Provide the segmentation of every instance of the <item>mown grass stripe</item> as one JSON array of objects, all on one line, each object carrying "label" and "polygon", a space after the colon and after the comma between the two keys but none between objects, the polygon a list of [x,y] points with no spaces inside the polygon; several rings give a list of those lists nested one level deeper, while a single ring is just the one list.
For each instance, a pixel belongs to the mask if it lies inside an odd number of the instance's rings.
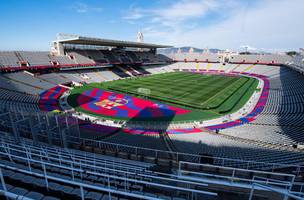
[{"label": "mown grass stripe", "polygon": [[241,108],[248,100],[257,86],[257,80],[252,78],[231,76],[215,75],[199,74],[187,72],[171,72],[173,73],[158,74],[142,77],[136,77],[129,79],[125,79],[106,82],[89,84],[72,90],[68,100],[69,104],[73,106],[76,110],[84,112],[89,112],[84,110],[75,102],[78,95],[87,90],[95,88],[99,88],[116,92],[133,95],[133,96],[142,97],[142,95],[138,92],[138,88],[146,88],[151,90],[151,94],[147,97],[151,100],[158,102],[166,103],[166,104],[192,110],[191,113],[184,115],[176,115],[173,120],[211,119],[234,111]]}]

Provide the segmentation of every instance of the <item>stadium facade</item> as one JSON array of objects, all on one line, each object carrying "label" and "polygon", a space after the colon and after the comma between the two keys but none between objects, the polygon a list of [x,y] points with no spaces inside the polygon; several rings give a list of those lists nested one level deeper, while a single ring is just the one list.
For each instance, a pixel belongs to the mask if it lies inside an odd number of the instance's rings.
[{"label": "stadium facade", "polygon": [[0,178],[1,182],[0,195],[10,199],[216,199],[284,199],[288,198],[301,199],[304,195],[303,173],[304,154],[303,150],[304,114],[304,66],[302,53],[295,56],[272,54],[244,55],[230,52],[212,53],[179,53],[172,55],[157,54],[157,48],[171,48],[167,45],[163,45],[85,37],[76,35],[60,34],[52,44],[51,52],[9,51],[0,51],[0,107],[1,145]]}]

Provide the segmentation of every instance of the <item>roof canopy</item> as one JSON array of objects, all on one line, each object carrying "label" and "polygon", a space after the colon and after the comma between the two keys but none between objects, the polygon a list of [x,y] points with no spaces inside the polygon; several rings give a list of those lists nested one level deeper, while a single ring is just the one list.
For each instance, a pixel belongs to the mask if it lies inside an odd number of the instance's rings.
[{"label": "roof canopy", "polygon": [[127,41],[116,40],[106,39],[95,38],[79,36],[75,35],[71,35],[71,37],[65,37],[59,38],[58,36],[57,42],[64,44],[86,45],[95,45],[102,46],[121,47],[126,47],[143,48],[147,48],[151,49],[158,48],[169,48],[173,46],[165,45],[161,45],[146,43],[137,42]]}]

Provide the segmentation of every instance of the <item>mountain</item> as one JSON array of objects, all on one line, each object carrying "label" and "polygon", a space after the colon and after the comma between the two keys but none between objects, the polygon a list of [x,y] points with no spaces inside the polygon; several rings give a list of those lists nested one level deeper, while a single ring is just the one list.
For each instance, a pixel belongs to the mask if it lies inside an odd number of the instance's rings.
[{"label": "mountain", "polygon": [[[193,48],[194,52],[201,53],[205,50],[203,49],[192,47],[182,47],[178,48],[174,47],[173,48],[157,49],[158,53],[167,55],[170,54],[174,54],[178,52],[180,48],[181,53],[185,53],[189,52],[190,49]],[[219,49],[209,49],[209,52],[212,53],[217,53],[222,50]]]}]

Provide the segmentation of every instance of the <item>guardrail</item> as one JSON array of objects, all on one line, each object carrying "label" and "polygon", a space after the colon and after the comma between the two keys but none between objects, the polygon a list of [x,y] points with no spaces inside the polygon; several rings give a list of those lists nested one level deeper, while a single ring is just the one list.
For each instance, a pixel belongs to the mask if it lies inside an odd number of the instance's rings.
[{"label": "guardrail", "polygon": [[[121,181],[141,184],[168,189],[181,190],[179,191],[189,192],[193,194],[198,194],[217,195],[215,193],[193,189],[189,186],[201,185],[202,186],[207,186],[207,184],[198,184],[190,181],[186,181],[170,178],[170,174],[167,174],[167,177],[159,177],[161,176],[150,174],[153,172],[147,171],[147,175],[145,172],[136,170],[134,171],[130,170],[114,169],[110,167],[104,166],[100,163],[87,164],[87,163],[76,162],[72,159],[67,159],[66,157],[60,158],[56,158],[47,156],[42,153],[32,153],[27,149],[18,149],[12,148],[5,146],[1,146],[0,149],[2,148],[5,152],[0,152],[0,155],[6,156],[10,159],[14,160],[23,161],[28,170],[25,170],[31,173],[36,172],[33,170],[33,166],[41,166],[43,170],[43,174],[42,174],[45,178],[46,185],[48,185],[48,178],[52,181],[52,176],[47,176],[47,167],[54,167],[60,170],[68,170],[71,174],[72,181],[68,181],[77,186],[78,182],[74,182],[76,174],[82,178],[84,174],[93,175],[105,178],[107,178],[107,185],[110,189],[110,180],[117,180]],[[176,182],[177,183],[187,184],[188,187],[184,187],[174,186]],[[171,182],[174,183],[173,185],[160,183],[156,181],[164,181],[167,183]],[[155,181],[151,181],[143,180],[146,178],[150,178]],[[13,166],[4,165],[0,164],[0,168],[2,166],[11,167]],[[64,184],[66,179],[60,179]],[[27,155],[21,156],[22,153]],[[138,198],[143,198],[141,197],[132,196]],[[137,177],[141,179],[139,179],[131,177]]]},{"label": "guardrail", "polygon": [[[84,189],[89,189],[96,190],[100,192],[105,192],[109,193],[110,197],[110,199],[112,194],[117,194],[136,198],[152,200],[158,200],[158,198],[150,197],[138,194],[132,193],[129,192],[116,190],[104,187],[94,186],[96,185],[91,185],[74,181],[67,180],[60,178],[47,175],[46,172],[44,174],[40,174],[38,173],[25,170],[16,168],[16,167],[7,166],[2,164],[0,164],[0,169],[7,169],[11,170],[25,174],[37,177],[44,178],[46,183],[47,188],[48,187],[48,183],[50,180],[53,181],[57,181],[64,184],[69,184],[75,186],[79,186],[80,190],[81,199],[84,200]],[[3,175],[2,178],[0,179],[3,179]],[[6,183],[1,183],[4,184]]]},{"label": "guardrail", "polygon": [[[189,180],[195,180],[200,181],[200,178],[214,178],[232,183],[248,184],[259,183],[270,185],[274,187],[278,187],[286,189],[290,191],[295,180],[295,175],[291,174],[270,172],[261,171],[244,169],[235,168],[229,167],[217,166],[206,164],[201,164],[185,162],[180,162],[179,165],[178,174],[182,179]],[[197,167],[196,170],[184,170],[183,167],[184,166],[190,167],[188,166],[191,165]]]},{"label": "guardrail", "polygon": [[35,199],[29,198],[24,196],[9,192],[6,190],[1,190],[0,188],[0,197],[4,196],[5,197],[9,199],[16,199],[29,200],[33,200]]},{"label": "guardrail", "polygon": [[266,190],[278,193],[283,195],[285,197],[282,199],[287,200],[288,198],[292,198],[298,200],[303,200],[304,198],[291,193],[289,191],[277,189],[269,186],[258,183],[253,183],[252,186],[251,191],[249,196],[249,200],[252,200],[253,198],[254,193],[255,189],[260,188],[262,188]]},{"label": "guardrail", "polygon": [[[299,175],[299,173],[304,171],[304,166],[300,165],[292,164],[287,164],[267,162],[250,161],[246,160],[227,158],[217,157],[187,153],[179,152],[174,152],[155,149],[139,147],[102,141],[82,138],[72,136],[68,136],[67,140],[70,145],[78,148],[80,144],[85,147],[91,147],[89,148],[99,149],[98,153],[102,152],[106,150],[116,153],[123,152],[130,155],[134,155],[135,159],[131,157],[129,158],[136,160],[138,156],[145,156],[152,157],[156,159],[165,159],[170,160],[177,163],[181,161],[189,162],[194,163],[204,163],[208,160],[213,160],[212,164],[219,166],[236,167],[244,169],[256,169],[268,171],[272,171],[273,172],[278,169],[287,168],[294,174]],[[5,138],[8,138],[9,133],[2,131],[0,132],[8,137]],[[31,141],[32,144],[34,142],[30,139],[23,138],[23,140]],[[173,160],[170,158],[176,158]],[[15,137],[10,137],[13,139]]]},{"label": "guardrail", "polygon": [[77,138],[80,140],[81,144],[85,146],[89,146],[101,149],[106,149],[111,150],[117,152],[126,152],[131,154],[147,156],[151,156],[155,158],[169,158],[170,155],[172,159],[173,158],[177,158],[174,160],[177,162],[183,161],[195,163],[203,163],[207,160],[213,159],[213,165],[224,166],[237,166],[238,168],[249,169],[258,169],[263,170],[274,171],[281,168],[290,168],[297,175],[304,170],[304,166],[300,165],[284,164],[278,163],[264,162],[250,161],[238,159],[225,158],[194,154],[178,152],[174,152],[154,149],[133,146],[121,144],[113,143],[81,138]]}]

